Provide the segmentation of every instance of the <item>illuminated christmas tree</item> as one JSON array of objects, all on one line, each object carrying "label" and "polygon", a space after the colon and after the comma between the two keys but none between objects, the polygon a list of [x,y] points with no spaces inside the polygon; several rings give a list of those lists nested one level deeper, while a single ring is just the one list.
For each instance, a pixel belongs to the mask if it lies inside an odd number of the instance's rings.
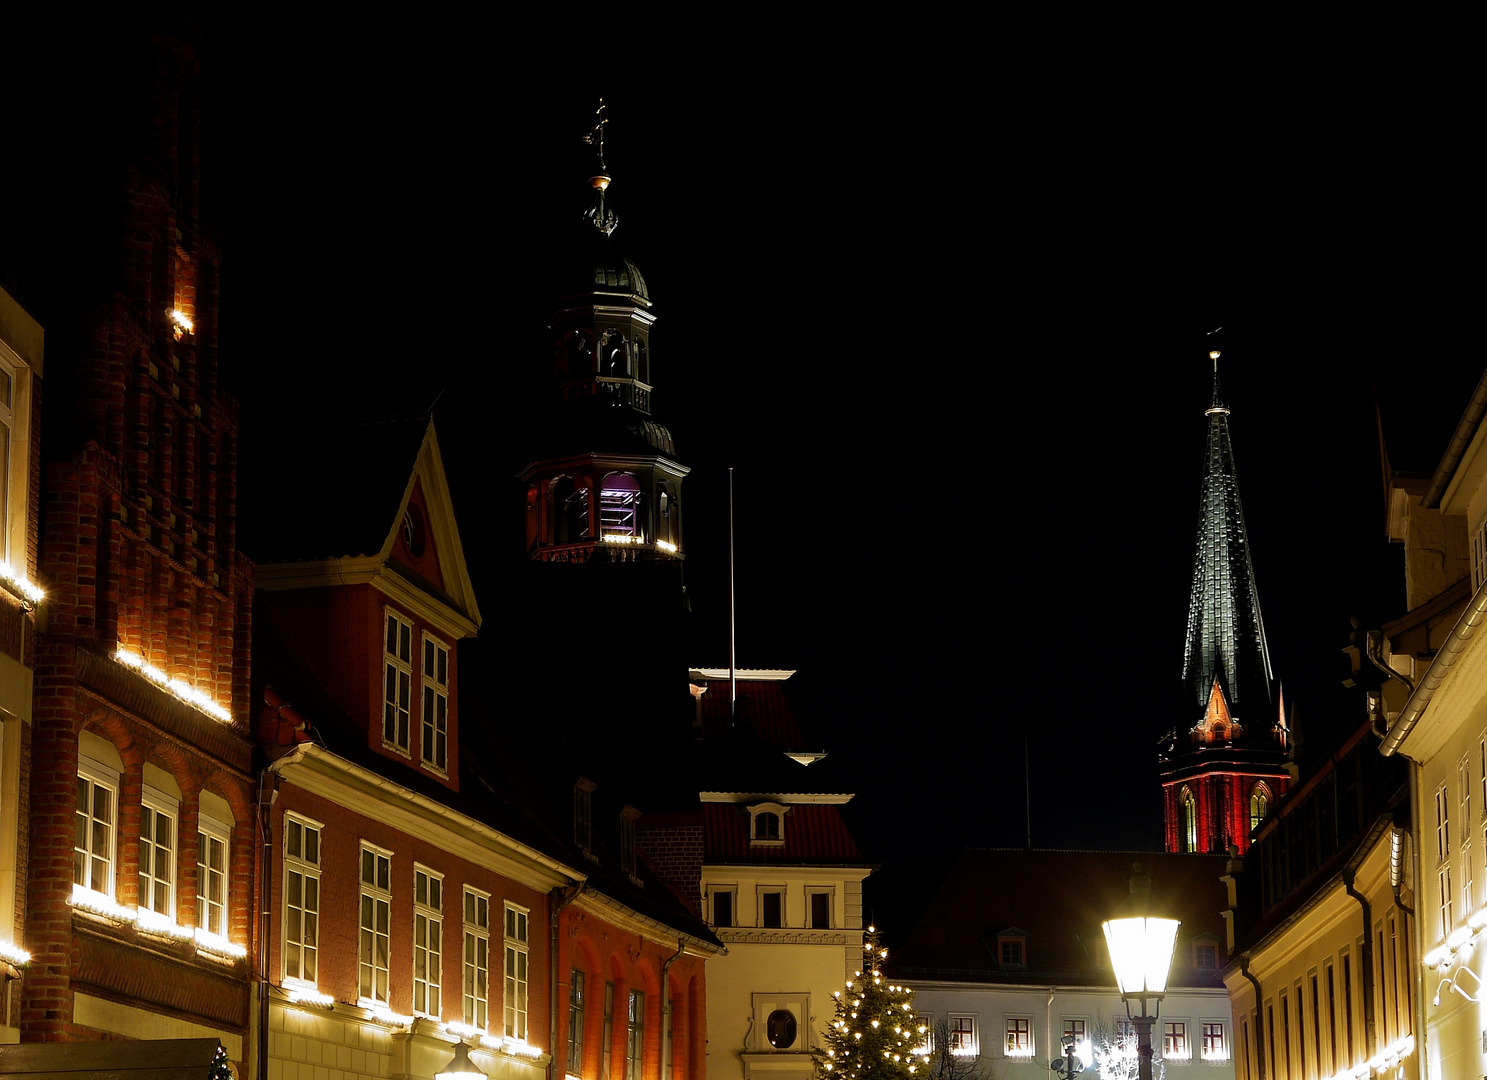
[{"label": "illuminated christmas tree", "polygon": [[923,1072],[922,1049],[926,1042],[927,1028],[913,1013],[913,990],[889,983],[882,973],[882,963],[889,951],[880,945],[876,927],[869,927],[865,936],[863,969],[835,995],[836,1016],[823,1035],[824,1046],[813,1050],[819,1080],[907,1080]]}]

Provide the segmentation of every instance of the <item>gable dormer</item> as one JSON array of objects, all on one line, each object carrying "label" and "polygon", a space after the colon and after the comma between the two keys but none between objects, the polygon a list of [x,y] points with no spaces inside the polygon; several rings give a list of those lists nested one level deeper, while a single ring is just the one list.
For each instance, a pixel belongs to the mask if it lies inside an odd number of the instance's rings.
[{"label": "gable dormer", "polygon": [[[458,790],[458,643],[476,634],[480,623],[433,422],[425,420],[417,431],[386,424],[372,433],[395,446],[401,440],[403,459],[380,466],[387,475],[355,476],[356,468],[378,471],[380,444],[361,460],[346,446],[326,465],[330,529],[295,543],[317,545],[319,553],[263,562],[258,578],[265,628],[282,637],[304,672],[315,672],[315,683],[292,693],[319,691],[353,739],[365,742],[366,749]],[[346,502],[339,515],[334,504],[338,498]]]}]

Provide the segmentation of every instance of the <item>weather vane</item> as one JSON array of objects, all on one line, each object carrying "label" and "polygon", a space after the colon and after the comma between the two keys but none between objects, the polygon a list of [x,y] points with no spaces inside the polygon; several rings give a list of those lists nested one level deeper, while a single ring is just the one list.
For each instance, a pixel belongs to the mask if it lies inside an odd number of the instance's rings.
[{"label": "weather vane", "polygon": [[[1218,360],[1220,356],[1220,350],[1215,347],[1211,347],[1209,354],[1210,358],[1213,361],[1215,374],[1217,372]],[[1204,336],[1212,337],[1222,331],[1223,327],[1221,326],[1209,332]],[[1216,342],[1212,344],[1216,345]]]},{"label": "weather vane", "polygon": [[604,115],[605,107],[601,96],[595,115],[596,119],[593,128],[584,137],[584,143],[596,147],[600,172],[604,173],[608,171],[604,158],[604,126],[608,121]]}]

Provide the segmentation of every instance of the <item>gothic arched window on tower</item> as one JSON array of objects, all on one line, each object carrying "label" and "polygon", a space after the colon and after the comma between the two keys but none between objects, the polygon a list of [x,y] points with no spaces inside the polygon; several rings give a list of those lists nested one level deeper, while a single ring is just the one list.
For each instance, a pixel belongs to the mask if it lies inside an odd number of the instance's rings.
[{"label": "gothic arched window on tower", "polygon": [[601,374],[610,377],[629,377],[631,373],[627,343],[619,331],[609,330],[600,338],[600,356]]},{"label": "gothic arched window on tower", "polygon": [[1267,785],[1262,782],[1257,782],[1252,789],[1250,797],[1250,828],[1252,832],[1257,828],[1267,815],[1270,799],[1270,792]]},{"label": "gothic arched window on tower", "polygon": [[603,478],[600,494],[601,535],[605,540],[632,539],[637,540],[642,538],[638,511],[640,499],[640,487],[635,477],[625,473],[610,473]]},{"label": "gothic arched window on tower", "polygon": [[1198,842],[1196,800],[1193,794],[1189,788],[1183,787],[1179,794],[1179,800],[1181,812],[1182,850],[1189,853],[1198,851]]}]

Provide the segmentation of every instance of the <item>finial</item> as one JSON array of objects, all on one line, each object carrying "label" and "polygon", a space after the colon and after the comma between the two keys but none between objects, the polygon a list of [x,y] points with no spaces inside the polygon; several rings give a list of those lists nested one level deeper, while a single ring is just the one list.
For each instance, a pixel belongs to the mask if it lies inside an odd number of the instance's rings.
[{"label": "finial", "polygon": [[606,237],[610,235],[618,224],[618,216],[605,205],[605,193],[611,181],[604,158],[604,126],[608,121],[604,115],[605,107],[601,96],[595,115],[595,122],[591,130],[584,137],[584,143],[595,147],[598,161],[598,172],[589,179],[597,194],[595,205],[585,212],[585,217]]},{"label": "finial", "polygon": [[[1218,369],[1218,362],[1222,352],[1216,348],[1210,348],[1209,355],[1213,368],[1213,395],[1210,408],[1206,410],[1205,415],[1228,415],[1229,411],[1223,404],[1220,388]],[[1204,335],[1211,338],[1221,332],[1224,327],[1220,326]]]}]

